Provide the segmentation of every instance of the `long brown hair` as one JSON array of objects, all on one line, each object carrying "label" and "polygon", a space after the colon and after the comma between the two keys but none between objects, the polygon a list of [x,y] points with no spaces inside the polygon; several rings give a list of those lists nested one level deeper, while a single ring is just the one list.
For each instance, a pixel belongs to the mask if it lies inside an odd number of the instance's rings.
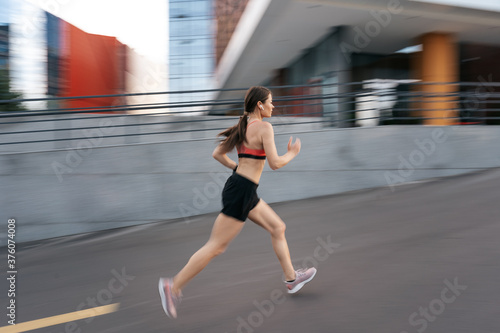
[{"label": "long brown hair", "polygon": [[221,141],[221,145],[224,151],[230,152],[236,146],[242,145],[243,141],[246,141],[246,132],[248,121],[248,117],[255,109],[258,102],[265,103],[271,93],[270,89],[260,86],[256,86],[249,88],[246,94],[244,104],[244,114],[240,118],[239,123],[219,133],[217,136],[225,136],[226,138]]}]

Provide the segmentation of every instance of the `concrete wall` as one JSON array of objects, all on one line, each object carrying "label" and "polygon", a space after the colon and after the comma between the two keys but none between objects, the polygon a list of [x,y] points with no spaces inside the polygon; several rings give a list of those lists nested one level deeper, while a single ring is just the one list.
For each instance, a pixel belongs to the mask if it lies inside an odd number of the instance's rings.
[{"label": "concrete wall", "polygon": [[[199,116],[187,116],[168,114],[168,112],[184,111],[178,108],[171,109],[154,109],[147,115],[133,115],[129,114],[115,115],[104,115],[95,113],[33,116],[19,116],[15,114],[7,118],[7,113],[1,114],[5,117],[0,123],[0,153],[12,153],[42,151],[62,149],[79,149],[79,147],[100,147],[114,145],[122,145],[209,138],[213,140],[220,131],[234,125],[239,117]],[[286,131],[302,131],[315,130],[323,128],[323,124],[317,122],[323,119],[306,117],[296,118],[274,117],[271,122],[276,125],[275,133]],[[155,114],[159,111],[163,111],[163,115]]]},{"label": "concrete wall", "polygon": [[[210,157],[216,142],[213,135],[210,139],[185,138],[177,141],[157,143],[142,143],[104,147],[96,145],[83,149],[63,149],[35,152],[0,153],[0,184],[1,188],[0,219],[6,222],[9,217],[17,219],[17,241],[22,242],[177,218],[187,222],[191,221],[191,216],[220,210],[220,192],[229,172]],[[302,151],[296,159],[280,170],[272,171],[266,166],[258,191],[260,196],[269,203],[319,196],[372,187],[387,186],[388,191],[398,191],[397,185],[404,182],[451,175],[500,166],[500,127],[441,127],[395,126],[343,129],[322,129],[320,125],[275,126],[278,152],[283,155],[291,131],[302,139]],[[2,228],[0,238],[5,246],[6,228]]]}]

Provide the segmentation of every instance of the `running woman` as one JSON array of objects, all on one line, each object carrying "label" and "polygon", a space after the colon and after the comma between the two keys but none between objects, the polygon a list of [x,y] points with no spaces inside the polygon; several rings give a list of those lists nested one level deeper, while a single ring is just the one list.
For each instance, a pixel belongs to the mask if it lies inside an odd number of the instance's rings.
[{"label": "running woman", "polygon": [[[256,192],[265,163],[266,156],[272,171],[287,165],[300,151],[301,143],[299,138],[293,143],[292,136],[288,142],[287,153],[279,157],[275,144],[273,126],[268,122],[264,122],[263,118],[270,118],[274,109],[271,91],[264,87],[257,86],[249,89],[245,97],[245,111],[238,124],[218,134],[225,137],[215,149],[212,156],[224,166],[233,170],[233,174],[228,178],[222,193],[222,201],[223,207],[214,224],[209,240],[189,260],[182,270],[174,278],[159,278],[159,291],[163,308],[166,314],[170,317],[177,318],[177,309],[182,297],[182,290],[190,280],[203,270],[212,259],[224,252],[230,243],[241,231],[247,218],[263,228],[270,233],[273,248],[284,272],[285,278],[284,282],[289,293],[296,293],[307,283],[312,280],[316,273],[316,268],[295,270],[292,264],[285,234],[286,225],[282,220],[266,202],[258,197]],[[238,154],[238,163],[230,159],[226,154],[236,147]]]}]

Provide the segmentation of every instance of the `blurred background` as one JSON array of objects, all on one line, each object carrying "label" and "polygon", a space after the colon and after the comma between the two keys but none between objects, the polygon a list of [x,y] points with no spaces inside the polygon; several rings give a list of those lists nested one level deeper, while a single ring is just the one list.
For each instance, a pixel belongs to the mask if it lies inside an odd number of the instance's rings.
[{"label": "blurred background", "polygon": [[[157,222],[178,222],[175,228],[192,228],[190,222],[213,220],[213,214],[220,210],[220,192],[229,173],[210,157],[220,131],[235,124],[243,113],[244,92],[256,84],[271,88],[276,108],[270,121],[274,125],[278,153],[284,154],[289,136],[302,138],[302,153],[288,166],[274,173],[266,166],[258,194],[272,204],[377,188],[384,194],[395,196],[400,185],[500,168],[500,129],[500,2],[496,0],[237,0],[0,0],[0,216],[3,221],[16,218],[16,241],[28,248],[45,241],[132,226],[150,226]],[[7,246],[8,229],[0,227],[0,246]],[[492,221],[498,219],[489,205],[482,210]],[[315,213],[306,208],[290,218],[292,223],[303,214]],[[431,205],[440,212],[440,202],[423,202],[424,207]],[[36,310],[27,315],[29,320],[44,316]],[[331,220],[333,214],[325,212],[325,220]],[[442,217],[452,223],[457,216]],[[141,268],[153,275],[153,267]],[[96,293],[89,287],[82,294]]]}]

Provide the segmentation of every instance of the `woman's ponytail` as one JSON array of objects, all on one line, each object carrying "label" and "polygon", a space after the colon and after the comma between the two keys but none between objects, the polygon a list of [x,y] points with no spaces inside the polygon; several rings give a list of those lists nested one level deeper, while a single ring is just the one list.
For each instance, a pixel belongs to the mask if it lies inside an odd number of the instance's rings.
[{"label": "woman's ponytail", "polygon": [[263,103],[268,99],[271,93],[269,89],[259,86],[251,87],[247,92],[245,98],[245,110],[244,114],[240,118],[238,124],[227,129],[219,133],[217,136],[225,136],[226,138],[221,141],[221,145],[223,150],[227,152],[232,150],[243,143],[243,141],[246,141],[246,131],[248,123],[248,117],[255,109],[259,101]]},{"label": "woman's ponytail", "polygon": [[225,136],[226,138],[221,141],[221,145],[223,150],[228,152],[232,150],[236,146],[240,145],[244,141],[246,141],[245,134],[246,136],[246,130],[248,122],[248,117],[245,112],[244,116],[240,116],[239,123],[219,133],[217,136]]}]

